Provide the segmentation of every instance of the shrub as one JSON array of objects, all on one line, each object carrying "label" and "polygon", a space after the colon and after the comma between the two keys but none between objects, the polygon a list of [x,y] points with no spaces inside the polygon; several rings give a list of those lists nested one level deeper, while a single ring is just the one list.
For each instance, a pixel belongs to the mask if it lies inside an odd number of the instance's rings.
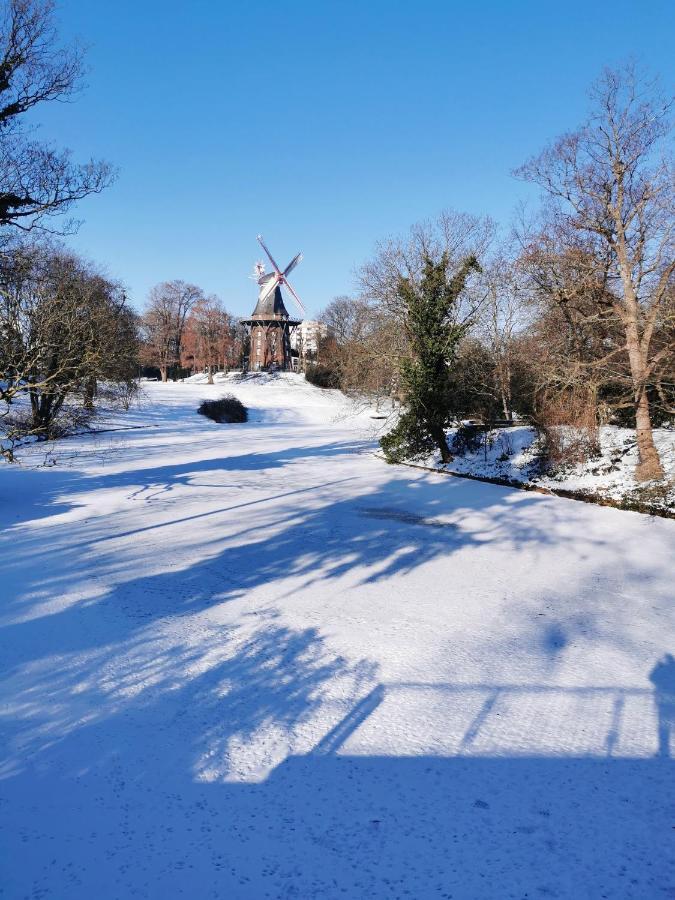
[{"label": "shrub", "polygon": [[337,371],[324,365],[309,365],[305,373],[306,380],[315,386],[326,389],[338,389],[340,385],[339,375]]},{"label": "shrub", "polygon": [[215,422],[220,423],[240,423],[248,421],[248,410],[237,398],[232,395],[226,395],[218,399],[202,401],[198,409],[198,413],[205,416]]},{"label": "shrub", "polygon": [[394,428],[380,439],[380,445],[388,462],[397,463],[421,458],[432,453],[436,445],[431,435],[417,427],[418,418],[413,411],[405,410],[401,414]]},{"label": "shrub", "polygon": [[26,405],[0,416],[0,457],[10,462],[15,461],[14,451],[24,445],[36,441],[54,440],[91,431],[98,411],[88,409],[73,402],[63,406],[52,419],[48,430],[35,426],[30,409]]},{"label": "shrub", "polygon": [[480,449],[486,429],[483,425],[464,423],[458,428],[453,437],[451,447],[451,452],[455,455],[460,456],[464,456],[468,453],[475,453]]},{"label": "shrub", "polygon": [[549,465],[554,470],[585,462],[600,455],[600,441],[597,420],[597,406],[593,392],[582,387],[574,387],[561,392],[545,395],[541,398],[535,424],[540,432],[543,454]]}]

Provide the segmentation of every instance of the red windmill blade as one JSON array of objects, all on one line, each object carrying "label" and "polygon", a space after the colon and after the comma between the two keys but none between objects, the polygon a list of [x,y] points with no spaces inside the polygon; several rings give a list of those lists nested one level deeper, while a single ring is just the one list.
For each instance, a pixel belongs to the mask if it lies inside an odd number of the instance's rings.
[{"label": "red windmill blade", "polygon": [[281,270],[264,242],[262,235],[258,235],[257,239],[273,266],[275,278],[271,279],[260,299],[263,300],[279,285],[285,285],[288,289],[301,311],[304,316],[306,311],[297,294],[288,281],[287,276],[299,263],[302,259],[302,253],[299,253],[290,261],[285,270]]}]

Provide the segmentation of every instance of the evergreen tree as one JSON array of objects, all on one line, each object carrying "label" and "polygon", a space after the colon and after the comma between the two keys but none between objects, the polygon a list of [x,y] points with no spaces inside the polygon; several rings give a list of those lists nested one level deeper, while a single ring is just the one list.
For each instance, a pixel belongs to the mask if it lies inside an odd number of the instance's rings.
[{"label": "evergreen tree", "polygon": [[467,327],[456,322],[452,315],[470,272],[481,269],[474,255],[466,258],[455,274],[449,275],[449,256],[445,252],[439,261],[435,263],[428,254],[424,260],[422,276],[418,284],[409,278],[400,278],[397,287],[397,295],[402,307],[411,353],[401,364],[401,382],[405,392],[405,408],[395,428],[381,439],[380,443],[388,462],[396,462],[425,455],[438,447],[443,463],[452,460],[445,432],[450,422],[450,367],[454,359],[458,343]]}]

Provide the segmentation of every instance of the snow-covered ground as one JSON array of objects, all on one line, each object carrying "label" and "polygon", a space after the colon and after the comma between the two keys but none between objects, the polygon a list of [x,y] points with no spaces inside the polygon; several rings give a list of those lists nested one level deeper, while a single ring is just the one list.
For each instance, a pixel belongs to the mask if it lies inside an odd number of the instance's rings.
[{"label": "snow-covered ground", "polygon": [[39,451],[27,450],[21,467],[0,466],[1,582],[0,896],[4,898],[404,898],[654,898],[674,896],[673,771],[675,697],[673,554],[675,522],[389,465],[376,458],[368,414],[349,419],[339,394],[311,388],[298,376],[225,382],[253,411],[247,425],[219,426],[194,413],[201,398],[223,394],[223,384],[147,384],[147,405],[118,418],[124,430],[62,441],[50,454],[51,467],[31,469]]},{"label": "snow-covered ground", "polygon": [[[489,433],[476,451],[457,456],[445,468],[460,473],[500,478],[522,483],[604,497],[617,501],[636,501],[650,508],[675,510],[675,428],[654,429],[654,438],[666,475],[666,485],[641,485],[635,481],[634,474],[638,458],[634,430],[610,426],[600,429],[601,455],[584,463],[570,466],[550,474],[542,474],[536,432],[532,427],[521,425],[508,428],[499,428]],[[426,463],[442,468],[439,455],[434,455]],[[453,429],[448,433],[451,441],[457,429]]]}]

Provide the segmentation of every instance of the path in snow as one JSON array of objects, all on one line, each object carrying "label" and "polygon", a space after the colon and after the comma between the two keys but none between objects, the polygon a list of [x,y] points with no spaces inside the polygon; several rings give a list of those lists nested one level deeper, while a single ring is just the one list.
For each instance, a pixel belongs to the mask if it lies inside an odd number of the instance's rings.
[{"label": "path in snow", "polygon": [[338,396],[289,377],[230,386],[254,411],[247,426],[218,426],[194,414],[200,398],[223,393],[223,386],[149,384],[151,405],[128,415],[128,422],[148,427],[62,442],[52,469],[0,468],[1,616],[0,896],[4,898],[381,898],[654,898],[674,896],[672,770],[675,662],[654,667],[674,646],[672,556],[675,522],[384,465],[373,457],[367,417],[337,418]]}]

